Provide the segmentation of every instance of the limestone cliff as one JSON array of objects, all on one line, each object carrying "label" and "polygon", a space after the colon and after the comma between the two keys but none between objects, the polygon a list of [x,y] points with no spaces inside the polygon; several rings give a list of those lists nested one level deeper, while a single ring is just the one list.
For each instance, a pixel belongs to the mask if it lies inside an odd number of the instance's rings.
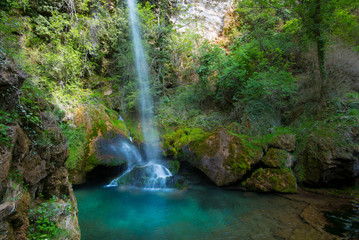
[{"label": "limestone cliff", "polygon": [[222,33],[226,15],[230,10],[233,4],[233,0],[207,0],[203,1],[195,0],[178,0],[176,3],[177,10],[171,20],[174,24],[176,29],[180,32],[184,32],[187,30],[194,31],[202,36],[206,39],[211,41],[216,39]]}]

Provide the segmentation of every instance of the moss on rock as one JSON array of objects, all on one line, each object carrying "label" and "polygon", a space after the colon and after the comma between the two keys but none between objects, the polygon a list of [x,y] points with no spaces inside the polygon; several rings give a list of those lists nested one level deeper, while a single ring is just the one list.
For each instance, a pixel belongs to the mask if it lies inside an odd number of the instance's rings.
[{"label": "moss on rock", "polygon": [[282,168],[288,165],[290,165],[291,159],[291,157],[289,153],[283,150],[274,148],[270,148],[262,160],[262,163],[271,168]]},{"label": "moss on rock", "polygon": [[188,153],[186,159],[189,163],[203,171],[216,185],[220,186],[227,185],[236,181],[243,177],[251,168],[251,167],[259,162],[263,155],[263,149],[247,136],[243,135],[236,135],[228,134],[226,130],[220,127],[216,132],[201,140],[190,142],[188,145]]},{"label": "moss on rock", "polygon": [[[70,156],[67,163],[71,181],[76,184],[83,183],[85,179],[86,173],[90,171],[99,164],[108,165],[108,161],[98,154],[97,148],[98,142],[105,138],[112,138],[118,135],[124,136],[125,138],[129,138],[129,132],[124,121],[119,120],[115,112],[101,105],[97,106],[89,105],[85,105],[78,107],[74,121],[76,127],[67,131],[70,142]],[[71,142],[71,137],[74,137],[74,142]]]},{"label": "moss on rock", "polygon": [[165,150],[167,156],[174,156],[175,158],[179,158],[182,156],[183,152],[183,148],[190,143],[195,143],[204,140],[211,134],[199,128],[191,128],[183,127],[185,128],[180,128],[177,130],[163,135],[163,146]]},{"label": "moss on rock", "polygon": [[296,179],[290,170],[285,168],[281,169],[266,169],[260,168],[253,173],[249,179],[242,183],[242,184],[246,189],[255,191],[270,192],[295,193],[297,192],[297,186]]},{"label": "moss on rock", "polygon": [[180,165],[179,161],[167,161],[166,164],[168,168],[173,175],[176,174],[178,174],[179,168],[180,170]]}]

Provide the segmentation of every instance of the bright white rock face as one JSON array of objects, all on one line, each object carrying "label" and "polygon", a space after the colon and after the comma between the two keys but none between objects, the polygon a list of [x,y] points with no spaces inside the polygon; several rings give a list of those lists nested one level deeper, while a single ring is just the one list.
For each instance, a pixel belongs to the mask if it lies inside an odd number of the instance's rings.
[{"label": "bright white rock face", "polygon": [[233,4],[233,0],[202,0],[204,1],[196,0],[177,0],[176,6],[180,9],[171,19],[174,24],[177,31],[182,32],[189,30],[199,34],[206,39],[212,41],[219,37],[223,29],[225,15],[229,11]]}]

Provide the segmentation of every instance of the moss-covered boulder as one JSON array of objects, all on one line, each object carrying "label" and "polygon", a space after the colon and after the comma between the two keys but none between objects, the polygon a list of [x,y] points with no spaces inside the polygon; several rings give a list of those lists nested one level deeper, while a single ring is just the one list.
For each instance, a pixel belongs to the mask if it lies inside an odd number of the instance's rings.
[{"label": "moss-covered boulder", "polygon": [[188,144],[187,149],[186,160],[191,164],[199,169],[207,175],[217,186],[221,186],[236,182],[244,176],[252,167],[260,161],[263,155],[263,151],[260,145],[257,144],[245,135],[230,135],[225,129],[219,128],[214,133],[203,139],[197,141],[193,141]]},{"label": "moss-covered boulder", "polygon": [[286,151],[280,149],[274,148],[270,148],[262,160],[262,163],[266,166],[270,168],[281,168],[286,166],[287,167],[291,167],[293,163],[293,157]]},{"label": "moss-covered boulder", "polygon": [[310,134],[306,141],[304,148],[299,154],[296,170],[301,181],[306,184],[316,186],[330,186],[349,185],[354,184],[359,175],[359,126],[345,126],[344,123],[331,127],[326,125],[316,127]]},{"label": "moss-covered boulder", "polygon": [[76,110],[76,114],[74,118],[74,122],[77,130],[70,131],[70,135],[79,130],[78,136],[81,136],[81,139],[75,139],[75,141],[70,141],[70,156],[67,162],[71,181],[75,184],[79,184],[85,182],[86,173],[92,170],[96,165],[119,165],[124,163],[124,159],[118,156],[113,156],[107,151],[102,151],[99,148],[105,144],[102,143],[110,141],[109,139],[114,139],[119,137],[129,139],[129,132],[124,121],[118,118],[116,114],[102,105],[97,106],[89,105],[81,106]]},{"label": "moss-covered boulder", "polygon": [[264,169],[260,168],[253,173],[250,178],[249,178],[242,184],[246,189],[254,191],[271,192],[293,193],[297,193],[297,186],[296,179],[290,170],[285,168],[279,169]]}]

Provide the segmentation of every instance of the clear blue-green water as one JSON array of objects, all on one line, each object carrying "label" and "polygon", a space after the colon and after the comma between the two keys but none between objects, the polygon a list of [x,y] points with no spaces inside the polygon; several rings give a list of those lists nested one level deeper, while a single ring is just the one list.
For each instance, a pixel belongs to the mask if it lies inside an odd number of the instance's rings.
[{"label": "clear blue-green water", "polygon": [[[148,240],[169,239],[173,240],[180,239],[288,239],[296,236],[307,237],[318,237],[316,231],[304,224],[299,215],[303,206],[277,195],[252,193],[246,192],[225,190],[210,186],[196,186],[184,191],[174,191],[152,192],[129,189],[94,187],[86,187],[75,190],[75,194],[78,202],[79,214],[79,221],[83,240],[118,240],[123,239],[127,240],[144,239]],[[311,235],[307,236],[303,233]]]}]

